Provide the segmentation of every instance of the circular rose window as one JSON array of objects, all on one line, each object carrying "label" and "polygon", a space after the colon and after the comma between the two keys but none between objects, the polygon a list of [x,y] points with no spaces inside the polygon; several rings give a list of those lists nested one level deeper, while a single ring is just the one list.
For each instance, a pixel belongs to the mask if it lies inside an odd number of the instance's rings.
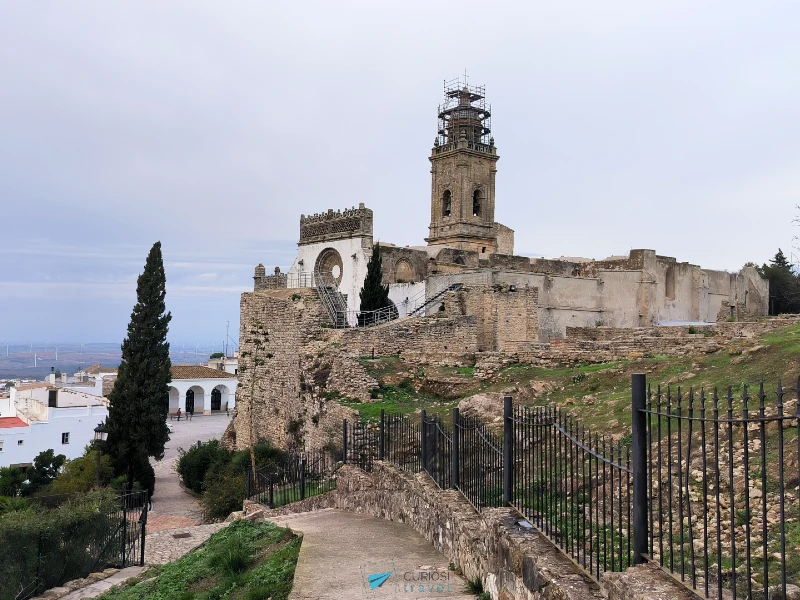
[{"label": "circular rose window", "polygon": [[332,248],[325,248],[319,255],[316,261],[315,270],[320,277],[327,283],[336,285],[340,285],[342,280],[342,272],[343,266],[341,257],[338,251]]}]

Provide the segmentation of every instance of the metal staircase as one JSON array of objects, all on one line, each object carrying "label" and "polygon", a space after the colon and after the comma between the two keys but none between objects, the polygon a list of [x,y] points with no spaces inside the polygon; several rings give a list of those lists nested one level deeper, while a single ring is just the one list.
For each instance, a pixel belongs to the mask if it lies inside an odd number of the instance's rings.
[{"label": "metal staircase", "polygon": [[452,291],[458,291],[463,287],[463,283],[453,283],[433,295],[424,302],[409,313],[409,316],[425,316],[427,310],[440,302],[445,294]]},{"label": "metal staircase", "polygon": [[314,276],[316,283],[316,289],[318,294],[330,317],[331,323],[334,328],[344,328],[348,327],[347,312],[347,304],[342,294],[338,291],[336,282],[325,276],[318,271],[314,271]]}]

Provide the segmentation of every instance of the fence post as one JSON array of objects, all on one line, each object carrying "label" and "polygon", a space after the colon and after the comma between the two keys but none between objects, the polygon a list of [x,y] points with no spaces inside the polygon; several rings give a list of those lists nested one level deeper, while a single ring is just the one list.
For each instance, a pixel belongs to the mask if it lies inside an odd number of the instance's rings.
[{"label": "fence post", "polygon": [[347,464],[347,421],[345,418],[343,421],[343,448],[342,453],[343,451],[342,460],[343,464]]},{"label": "fence post", "polygon": [[460,486],[459,475],[459,460],[460,448],[459,425],[459,410],[457,406],[452,409],[452,433],[451,464],[451,488],[456,489]]},{"label": "fence post", "polygon": [[632,510],[633,524],[633,560],[635,565],[644,563],[647,552],[648,533],[647,510],[647,437],[645,408],[646,410],[646,374],[632,374],[632,446],[633,452],[632,463],[633,487]]},{"label": "fence post", "polygon": [[300,484],[300,498],[301,500],[305,499],[306,470],[307,466],[307,459],[303,458],[301,463]]},{"label": "fence post", "polygon": [[423,409],[421,412],[421,425],[420,429],[421,447],[421,455],[422,469],[427,472],[428,468],[427,457],[427,440],[426,421],[427,417],[426,414],[426,410]]},{"label": "fence post", "polygon": [[122,534],[122,566],[123,568],[127,566],[126,560],[127,540],[127,503],[125,497],[123,497],[123,511]]},{"label": "fence post", "polygon": [[268,504],[270,508],[274,508],[274,493],[273,478],[272,474],[270,474],[269,479],[269,504]]},{"label": "fence post", "polygon": [[148,512],[149,496],[149,492],[144,495],[145,501],[140,518],[141,525],[141,529],[139,533],[140,537],[141,554],[140,559],[140,566],[145,566],[145,554],[146,532],[146,528]]},{"label": "fence post", "polygon": [[504,430],[503,453],[503,506],[510,506],[512,498],[513,474],[512,444],[513,440],[512,401],[511,396],[504,396]]},{"label": "fence post", "polygon": [[385,409],[381,409],[380,417],[379,442],[379,460],[385,460]]}]

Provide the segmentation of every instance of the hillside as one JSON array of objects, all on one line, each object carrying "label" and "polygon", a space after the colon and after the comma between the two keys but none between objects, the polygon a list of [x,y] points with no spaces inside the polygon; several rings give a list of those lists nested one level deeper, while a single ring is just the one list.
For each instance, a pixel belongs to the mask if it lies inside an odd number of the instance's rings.
[{"label": "hillside", "polygon": [[[800,324],[794,324],[765,335],[748,339],[740,338],[724,345],[716,352],[679,358],[667,357],[642,358],[554,369],[522,364],[514,364],[501,369],[493,379],[484,382],[475,377],[473,368],[438,367],[422,369],[403,362],[397,357],[363,358],[362,364],[381,386],[372,392],[376,399],[373,403],[346,403],[360,412],[362,419],[374,420],[382,410],[412,413],[425,409],[444,418],[464,398],[477,393],[494,392],[511,395],[516,403],[542,406],[555,405],[567,408],[585,425],[597,431],[619,436],[628,434],[630,426],[630,380],[633,373],[646,373],[653,390],[659,385],[684,392],[690,389],[710,391],[715,387],[725,394],[729,385],[738,403],[746,384],[751,394],[758,391],[758,385],[763,382],[772,404],[775,400],[775,388],[779,379],[786,388],[794,389],[800,370]],[[431,386],[429,382],[432,376],[441,380],[441,386]]]}]

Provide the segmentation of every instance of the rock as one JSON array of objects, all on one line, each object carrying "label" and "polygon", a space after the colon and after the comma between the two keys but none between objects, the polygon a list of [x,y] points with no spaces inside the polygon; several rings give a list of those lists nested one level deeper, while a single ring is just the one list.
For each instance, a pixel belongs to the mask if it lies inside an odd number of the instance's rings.
[{"label": "rock", "polygon": [[488,422],[494,421],[495,417],[502,418],[503,412],[503,393],[488,392],[490,393],[484,393],[476,394],[460,401],[458,407],[461,415],[472,418],[476,418],[483,421]]}]

